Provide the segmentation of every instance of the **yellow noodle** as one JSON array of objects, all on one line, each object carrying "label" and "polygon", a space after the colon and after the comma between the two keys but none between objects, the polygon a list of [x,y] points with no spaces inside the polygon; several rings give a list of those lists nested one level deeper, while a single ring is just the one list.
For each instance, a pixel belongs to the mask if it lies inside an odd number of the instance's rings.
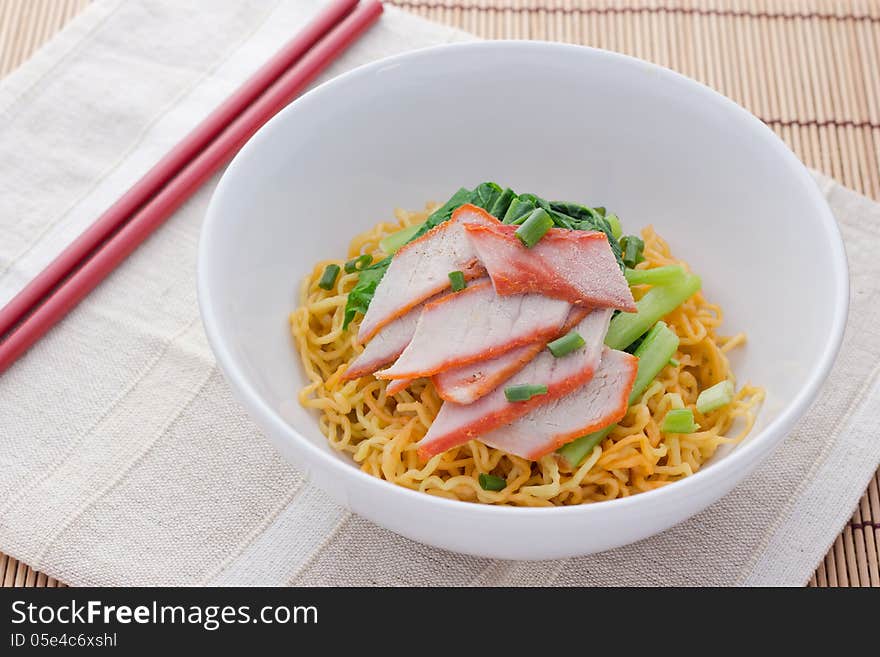
[{"label": "yellow noodle", "polygon": [[[349,453],[363,471],[408,488],[452,499],[502,505],[535,506],[569,505],[607,500],[652,490],[695,473],[721,445],[741,441],[752,427],[764,390],[750,385],[741,386],[732,403],[705,416],[694,408],[698,392],[722,380],[735,381],[726,353],[745,343],[745,334],[723,337],[715,332],[723,320],[723,310],[698,293],[664,319],[682,340],[676,357],[680,365],[668,365],[607,438],[574,470],[549,455],[534,463],[472,441],[421,463],[415,449],[442,404],[429,380],[419,379],[395,396],[386,395],[386,383],[369,376],[353,381],[343,381],[340,374],[363,349],[355,341],[357,320],[345,331],[341,329],[347,296],[358,276],[341,272],[331,291],[317,286],[326,265],[344,260],[319,262],[301,284],[300,305],[290,316],[291,329],[309,383],[299,392],[299,401],[319,414],[319,426],[334,449]],[[352,240],[347,258],[367,253],[381,259],[380,239],[405,226],[423,222],[433,207],[420,212],[395,211],[397,222],[383,222]],[[663,434],[658,427],[673,400],[668,393],[678,393],[687,408],[693,409],[699,432],[683,435]],[[645,261],[638,266],[643,269],[671,264],[688,265],[672,256],[666,242],[649,226],[641,232],[645,243]],[[506,478],[507,485],[503,491],[484,491],[477,480],[482,472]],[[638,298],[648,289],[636,287],[633,294]]]}]

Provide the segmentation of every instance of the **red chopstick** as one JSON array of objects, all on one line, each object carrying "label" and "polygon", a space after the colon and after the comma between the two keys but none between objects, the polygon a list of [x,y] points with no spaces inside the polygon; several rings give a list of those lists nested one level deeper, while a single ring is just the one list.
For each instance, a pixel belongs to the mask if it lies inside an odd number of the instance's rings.
[{"label": "red chopstick", "polygon": [[94,250],[176,175],[181,169],[222,132],[230,122],[250,105],[286,70],[307,52],[357,5],[358,0],[334,0],[323,11],[181,141],[30,282],[0,311],[0,337],[20,321]]},{"label": "red chopstick", "polygon": [[286,71],[258,98],[236,117],[199,153],[174,176],[126,223],[97,249],[87,260],[52,291],[43,304],[39,306],[16,327],[0,345],[0,373],[4,372],[13,362],[73,308],[131,253],[189,197],[194,191],[224,163],[230,159],[261,126],[302,92],[310,82],[381,15],[383,8],[379,0],[371,0],[360,5]]}]

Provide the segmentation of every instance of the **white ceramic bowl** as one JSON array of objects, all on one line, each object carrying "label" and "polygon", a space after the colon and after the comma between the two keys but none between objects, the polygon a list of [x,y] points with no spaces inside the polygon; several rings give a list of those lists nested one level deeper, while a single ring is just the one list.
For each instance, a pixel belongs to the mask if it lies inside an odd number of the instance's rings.
[{"label": "white ceramic bowl", "polygon": [[[239,400],[283,454],[347,508],[404,536],[450,550],[497,558],[542,559],[588,554],[641,539],[686,519],[731,490],[779,444],[816,395],[833,362],[842,337],[848,302],[848,276],[844,250],[833,216],[806,169],[764,124],[721,95],[685,77],[642,61],[594,49],[537,42],[484,42],[431,48],[380,61],[345,74],[304,95],[262,128],[228,167],[212,199],[201,238],[198,279],[203,322],[217,359]],[[298,406],[295,395],[305,379],[288,332],[287,315],[297,304],[299,282],[316,260],[343,255],[351,236],[390,216],[395,207],[420,208],[426,200],[445,200],[454,190],[488,180],[544,196],[607,206],[619,214],[629,232],[651,223],[702,276],[707,296],[724,306],[727,332],[747,331],[750,342],[733,357],[738,379],[766,386],[767,397],[757,426],[747,440],[688,479],[649,493],[603,503],[564,508],[507,508],[450,501],[404,489],[360,472],[349,459],[329,449],[313,415]]]}]

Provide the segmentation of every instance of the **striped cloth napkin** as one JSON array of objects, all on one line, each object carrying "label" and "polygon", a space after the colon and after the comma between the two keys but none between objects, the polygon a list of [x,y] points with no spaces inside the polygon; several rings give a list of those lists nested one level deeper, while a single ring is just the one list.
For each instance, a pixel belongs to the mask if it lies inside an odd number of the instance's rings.
[{"label": "striped cloth napkin", "polygon": [[[847,519],[880,459],[875,423],[880,411],[880,311],[879,206],[817,175],[843,229],[852,268],[853,299],[849,328],[840,358],[818,403],[763,468],[730,495],[687,523],[640,543],[591,557],[540,563],[494,561],[445,552],[408,541],[340,508],[283,461],[233,400],[207,346],[199,320],[195,294],[195,260],[200,224],[215,181],[207,185],[90,297],[0,380],[0,549],[72,585],[318,584],[349,585],[804,584]],[[159,2],[97,1],[26,65],[0,84],[0,304],[6,301],[111,202],[318,10],[316,0],[232,0]],[[388,7],[382,20],[337,63],[324,79],[360,64],[413,48],[472,38]]]}]

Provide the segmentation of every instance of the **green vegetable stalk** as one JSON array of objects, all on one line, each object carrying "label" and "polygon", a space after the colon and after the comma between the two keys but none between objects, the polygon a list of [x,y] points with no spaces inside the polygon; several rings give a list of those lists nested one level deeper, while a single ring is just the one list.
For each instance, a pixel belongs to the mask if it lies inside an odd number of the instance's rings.
[{"label": "green vegetable stalk", "polygon": [[634,313],[620,313],[611,321],[605,342],[612,349],[625,349],[663,317],[671,312],[698,291],[701,286],[701,279],[693,274],[685,274],[680,281],[668,285],[652,287],[636,304],[638,310]]},{"label": "green vegetable stalk", "polygon": [[381,240],[379,245],[383,252],[389,255],[392,255],[415,236],[421,229],[424,224],[416,224],[404,228],[387,236]]},{"label": "green vegetable stalk", "polygon": [[619,219],[616,214],[607,214],[609,215],[604,215],[607,221],[610,226],[611,232],[613,239],[618,240],[622,237],[622,228],[621,223]]},{"label": "green vegetable stalk", "polygon": [[685,272],[682,267],[674,265],[668,265],[645,270],[633,269],[626,269],[624,273],[627,281],[630,285],[668,285],[681,282],[684,278]]}]

